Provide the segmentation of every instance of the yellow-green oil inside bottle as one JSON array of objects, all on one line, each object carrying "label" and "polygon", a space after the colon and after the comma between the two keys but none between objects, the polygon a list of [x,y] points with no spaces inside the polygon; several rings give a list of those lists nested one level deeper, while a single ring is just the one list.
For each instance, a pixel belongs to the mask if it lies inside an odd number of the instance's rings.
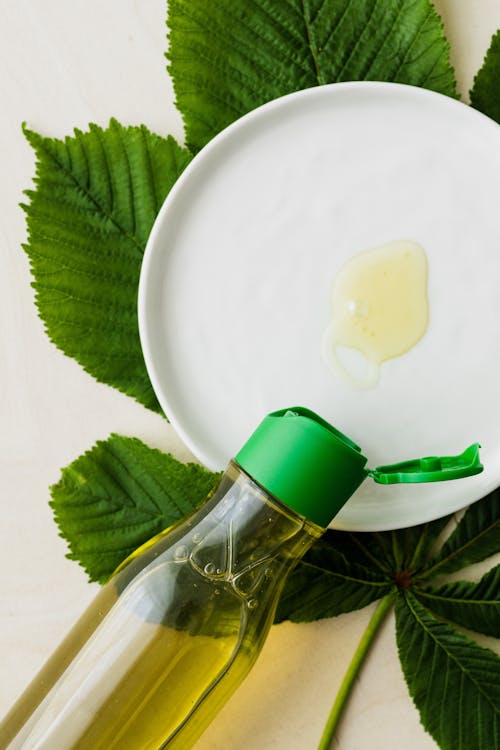
[{"label": "yellow-green oil inside bottle", "polygon": [[[258,653],[249,640],[239,648],[238,632],[225,636],[195,635],[163,625],[140,621],[130,622],[136,616],[122,611],[123,626],[133,631],[133,637],[116,649],[116,620],[109,640],[96,631],[95,637],[99,639],[99,654],[91,638],[78,658],[78,667],[66,674],[57,694],[38,705],[45,686],[53,682],[62,665],[72,661],[75,645],[71,641],[88,630],[87,623],[79,623],[78,631],[68,643],[63,643],[39,676],[40,689],[23,705],[23,714],[31,717],[12,747],[79,750],[139,750],[157,750],[161,747],[183,750],[193,744],[227,697],[246,675]],[[99,621],[99,610],[112,602],[107,590],[84,616],[88,623]],[[84,673],[96,658],[101,660],[100,679],[96,676],[85,685]],[[7,740],[8,718],[0,740]],[[184,721],[194,713],[195,721]],[[207,687],[211,687],[210,696],[204,695]],[[121,607],[115,594],[115,607]]]},{"label": "yellow-green oil inside bottle", "polygon": [[233,464],[218,493],[193,519],[165,532],[134,554],[105,587],[0,726],[0,748],[8,750],[188,750],[249,671],[261,649],[272,621],[287,569],[319,535],[321,530],[272,500]]},{"label": "yellow-green oil inside bottle", "polygon": [[[223,636],[193,635],[161,625],[142,623],[136,630],[135,637],[141,640],[140,658],[134,658],[136,650],[131,643],[131,662],[127,665],[127,651],[120,653],[120,665],[113,688],[106,682],[104,694],[96,686],[90,705],[87,701],[87,715],[83,717],[78,739],[68,746],[77,750],[120,748],[124,750],[157,750],[160,746],[178,750],[191,746],[224,701],[224,693],[230,694],[248,672],[253,660],[251,655],[238,648],[238,635]],[[65,725],[61,733],[61,748],[65,743],[64,732],[75,733],[75,726],[73,721],[71,726]],[[204,695],[209,686],[210,694]]]}]

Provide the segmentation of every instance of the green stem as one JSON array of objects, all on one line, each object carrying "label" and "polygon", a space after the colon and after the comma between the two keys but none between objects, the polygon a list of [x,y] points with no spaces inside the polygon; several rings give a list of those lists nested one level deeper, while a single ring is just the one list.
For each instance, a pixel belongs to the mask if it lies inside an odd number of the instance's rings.
[{"label": "green stem", "polygon": [[355,679],[373,641],[380,627],[393,603],[393,594],[391,593],[381,599],[365,630],[349,666],[342,682],[326,724],[317,750],[329,750],[344,708],[354,683]]}]

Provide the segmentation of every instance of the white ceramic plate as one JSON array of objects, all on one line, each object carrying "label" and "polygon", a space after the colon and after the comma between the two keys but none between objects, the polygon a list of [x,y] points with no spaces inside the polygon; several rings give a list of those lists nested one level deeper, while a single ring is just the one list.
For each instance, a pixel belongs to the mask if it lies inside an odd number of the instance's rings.
[{"label": "white ceramic plate", "polygon": [[[426,455],[458,453],[471,442],[480,441],[485,472],[473,478],[428,485],[378,486],[368,479],[334,520],[337,529],[382,530],[417,524],[462,508],[500,484],[500,127],[468,106],[422,89],[383,83],[346,83],[309,89],[269,103],[237,121],[218,136],[192,161],[169,195],[157,219],[146,250],[139,289],[140,333],[148,371],[160,403],[184,441],[207,467],[222,469],[268,411],[299,404],[312,408],[362,446],[371,466]],[[424,338],[406,354],[383,364],[379,386],[362,391],[334,376],[321,359],[321,340],[328,321],[331,283],[342,265],[357,252],[398,238],[419,242],[428,254],[430,324]]]}]

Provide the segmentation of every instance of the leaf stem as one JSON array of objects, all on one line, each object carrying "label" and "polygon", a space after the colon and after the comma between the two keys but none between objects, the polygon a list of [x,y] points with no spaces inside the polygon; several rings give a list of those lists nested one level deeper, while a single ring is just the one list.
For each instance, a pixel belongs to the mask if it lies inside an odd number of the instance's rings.
[{"label": "leaf stem", "polygon": [[393,603],[394,596],[392,592],[380,600],[364,632],[344,677],[327,721],[317,750],[329,750],[332,741],[346,703],[358,673],[373,641],[380,627]]}]

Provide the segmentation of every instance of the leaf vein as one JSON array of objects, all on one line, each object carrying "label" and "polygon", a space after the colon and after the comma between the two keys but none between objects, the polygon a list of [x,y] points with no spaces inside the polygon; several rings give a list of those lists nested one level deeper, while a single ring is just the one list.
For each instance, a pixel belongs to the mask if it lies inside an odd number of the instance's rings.
[{"label": "leaf vein", "polygon": [[58,166],[91,201],[99,211],[107,217],[117,228],[121,233],[135,244],[142,257],[143,249],[138,242],[136,237],[125,230],[123,226],[118,222],[116,218],[107,211],[92,194],[89,189],[82,185],[74,173],[69,170],[46,146],[42,140],[39,144],[39,148]]}]

